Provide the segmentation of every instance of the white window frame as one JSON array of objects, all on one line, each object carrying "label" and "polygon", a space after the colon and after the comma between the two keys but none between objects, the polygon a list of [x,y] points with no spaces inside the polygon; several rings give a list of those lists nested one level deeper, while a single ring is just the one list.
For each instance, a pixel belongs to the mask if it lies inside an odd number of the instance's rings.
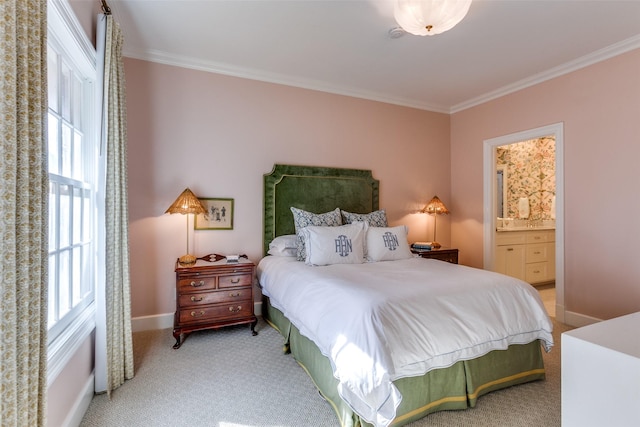
[{"label": "white window frame", "polygon": [[[98,157],[99,125],[96,102],[97,93],[96,52],[68,3],[63,0],[48,0],[48,42],[58,52],[63,55],[68,64],[84,77],[92,88],[83,102],[91,106],[91,112],[86,119],[86,130],[83,137],[94,146],[93,158]],[[79,348],[95,329],[95,290],[99,245],[96,223],[103,222],[104,212],[97,208],[96,197],[93,197],[94,223],[92,227],[93,240],[91,262],[93,298],[69,313],[71,320],[63,319],[57,329],[50,337],[48,344],[48,354],[47,359],[48,367],[47,384],[51,385]],[[91,172],[95,174],[93,191],[96,192],[99,187],[98,176],[98,160],[91,165]]]}]

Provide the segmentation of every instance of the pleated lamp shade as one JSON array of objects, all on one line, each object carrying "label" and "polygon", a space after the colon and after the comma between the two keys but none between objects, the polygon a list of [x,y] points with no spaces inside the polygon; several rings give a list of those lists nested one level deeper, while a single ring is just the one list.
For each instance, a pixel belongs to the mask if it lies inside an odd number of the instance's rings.
[{"label": "pleated lamp shade", "polygon": [[[186,188],[167,210],[165,213],[174,214],[196,214],[205,213],[206,211],[199,199],[194,194],[189,188]],[[193,255],[189,254],[189,220],[187,215],[187,253],[179,258],[179,263],[186,266],[195,264],[197,258]]]},{"label": "pleated lamp shade", "polygon": [[441,247],[441,244],[436,241],[437,215],[446,214],[450,213],[442,201],[436,196],[434,196],[421,211],[422,213],[426,213],[434,215],[434,222],[433,241],[431,242],[431,246],[436,249]]},{"label": "pleated lamp shade", "polygon": [[205,213],[205,209],[200,201],[189,188],[186,188],[180,195],[166,211],[165,213],[174,214],[196,214]]},{"label": "pleated lamp shade", "polygon": [[435,195],[427,204],[422,211],[423,213],[434,214],[449,214],[449,211],[441,200]]}]

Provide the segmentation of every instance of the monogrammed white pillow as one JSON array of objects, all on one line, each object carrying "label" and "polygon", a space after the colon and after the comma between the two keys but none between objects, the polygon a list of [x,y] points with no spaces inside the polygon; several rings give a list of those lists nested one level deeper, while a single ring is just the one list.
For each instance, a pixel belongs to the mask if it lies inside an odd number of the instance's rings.
[{"label": "monogrammed white pillow", "polygon": [[369,227],[366,234],[366,246],[367,260],[372,262],[405,259],[413,257],[407,239],[407,227],[403,225],[394,227]]},{"label": "monogrammed white pillow", "polygon": [[364,242],[366,230],[366,224],[361,222],[351,224],[331,227],[323,226],[307,226],[300,231],[304,241],[306,254],[305,261],[306,265],[313,265],[318,266],[336,264],[351,264],[364,262]]}]

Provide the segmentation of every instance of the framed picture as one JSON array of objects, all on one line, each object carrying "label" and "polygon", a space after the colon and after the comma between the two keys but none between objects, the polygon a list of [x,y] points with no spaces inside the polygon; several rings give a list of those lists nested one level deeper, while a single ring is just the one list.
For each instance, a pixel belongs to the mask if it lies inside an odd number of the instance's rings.
[{"label": "framed picture", "polygon": [[194,229],[199,230],[233,230],[233,215],[234,199],[220,198],[199,198],[206,211],[204,214],[199,214],[195,216]]}]

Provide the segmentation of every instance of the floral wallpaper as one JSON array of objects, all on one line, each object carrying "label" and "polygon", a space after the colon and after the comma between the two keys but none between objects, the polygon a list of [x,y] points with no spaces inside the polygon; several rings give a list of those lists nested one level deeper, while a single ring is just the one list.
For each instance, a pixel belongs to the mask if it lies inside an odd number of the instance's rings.
[{"label": "floral wallpaper", "polygon": [[518,204],[520,198],[528,198],[530,213],[528,219],[538,220],[555,219],[554,205],[555,193],[555,137],[543,137],[497,148],[497,165],[506,165],[507,173],[507,217],[518,218]]}]

